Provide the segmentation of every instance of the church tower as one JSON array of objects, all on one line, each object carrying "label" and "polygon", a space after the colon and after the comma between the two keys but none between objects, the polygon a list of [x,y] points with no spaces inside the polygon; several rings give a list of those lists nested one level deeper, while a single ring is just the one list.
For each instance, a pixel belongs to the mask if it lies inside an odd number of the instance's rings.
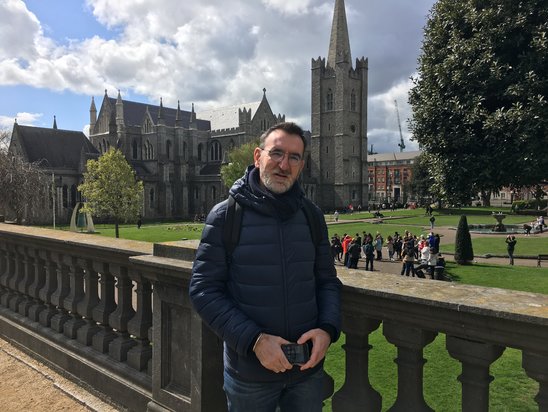
[{"label": "church tower", "polygon": [[367,91],[368,61],[364,57],[357,59],[353,68],[344,0],[335,0],[333,20],[327,60],[324,58],[312,59],[311,134],[310,154],[311,166],[308,180],[312,185],[307,191],[309,196],[325,210],[339,209],[351,204],[355,207],[359,205],[366,206],[368,197],[367,150]]}]

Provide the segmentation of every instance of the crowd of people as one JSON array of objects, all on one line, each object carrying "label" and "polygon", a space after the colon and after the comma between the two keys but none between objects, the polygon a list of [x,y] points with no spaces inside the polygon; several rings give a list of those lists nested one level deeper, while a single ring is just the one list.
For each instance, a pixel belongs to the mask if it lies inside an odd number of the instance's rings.
[{"label": "crowd of people", "polygon": [[423,277],[424,269],[432,278],[436,278],[436,269],[444,265],[444,260],[439,252],[440,240],[440,235],[430,232],[428,236],[422,235],[418,236],[406,231],[403,235],[396,232],[384,239],[380,232],[373,235],[364,231],[361,235],[357,233],[353,237],[345,232],[342,236],[334,234],[331,239],[331,250],[334,261],[349,268],[357,269],[361,258],[365,258],[365,270],[374,271],[374,262],[383,260],[383,250],[387,253],[389,262],[402,261],[401,275]]}]

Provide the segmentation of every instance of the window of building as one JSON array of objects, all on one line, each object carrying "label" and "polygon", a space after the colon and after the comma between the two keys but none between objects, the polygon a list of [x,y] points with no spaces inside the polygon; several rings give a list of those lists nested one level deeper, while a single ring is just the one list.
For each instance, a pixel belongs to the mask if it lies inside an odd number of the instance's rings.
[{"label": "window of building", "polygon": [[203,160],[202,157],[203,148],[203,144],[201,142],[198,146],[198,160],[201,161]]},{"label": "window of building", "polygon": [[183,142],[183,153],[182,153],[184,161],[185,160],[187,160],[187,143],[185,142]]},{"label": "window of building", "polygon": [[133,159],[137,159],[138,152],[138,148],[136,140],[133,140],[132,143],[132,157]]},{"label": "window of building", "polygon": [[170,140],[167,140],[166,143],[166,154],[168,159],[171,159],[172,144]]},{"label": "window of building", "polygon": [[210,146],[210,151],[209,160],[212,161],[217,161],[222,160],[221,155],[222,157],[222,151],[221,144],[217,141],[213,141]]},{"label": "window of building", "polygon": [[352,90],[350,98],[350,110],[352,111],[356,111],[356,95],[354,90]]},{"label": "window of building", "polygon": [[151,209],[155,208],[154,207],[155,197],[154,190],[152,187],[149,192],[149,204]]},{"label": "window of building", "polygon": [[76,206],[77,198],[77,188],[75,184],[74,183],[71,187],[70,198],[70,203],[72,208],[74,208]]},{"label": "window of building", "polygon": [[216,200],[216,187],[214,186],[212,186],[210,190],[211,196],[211,198],[212,200]]},{"label": "window of building", "polygon": [[153,126],[151,121],[147,118],[144,123],[142,129],[143,133],[147,133],[146,134],[154,132],[153,131]]},{"label": "window of building", "polygon": [[68,206],[68,189],[67,185],[63,185],[62,190],[62,204],[63,208],[67,208]]},{"label": "window of building", "polygon": [[333,93],[331,89],[329,88],[327,92],[326,99],[326,110],[328,111],[332,111],[333,109]]}]

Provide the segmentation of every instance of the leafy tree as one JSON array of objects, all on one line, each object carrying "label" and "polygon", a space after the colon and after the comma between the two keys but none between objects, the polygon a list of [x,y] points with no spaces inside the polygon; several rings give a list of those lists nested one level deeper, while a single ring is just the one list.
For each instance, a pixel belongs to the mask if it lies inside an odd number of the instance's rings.
[{"label": "leafy tree", "polygon": [[462,215],[459,222],[457,229],[455,241],[455,252],[454,257],[455,261],[459,264],[467,264],[473,261],[474,256],[471,238],[469,230],[466,216]]},{"label": "leafy tree", "polygon": [[98,217],[109,217],[114,220],[116,238],[119,238],[119,223],[136,220],[141,212],[143,197],[143,183],[136,180],[135,172],[126,160],[121,151],[115,149],[111,149],[96,160],[87,160],[87,170],[84,174],[84,182],[77,188],[87,200],[82,210]]},{"label": "leafy tree", "polygon": [[412,169],[412,176],[409,183],[410,189],[414,197],[422,204],[426,199],[436,197],[434,191],[434,184],[435,182],[432,173],[432,160],[428,153],[422,152],[415,160]]},{"label": "leafy tree", "polygon": [[229,164],[221,166],[221,178],[226,187],[230,188],[236,180],[242,177],[247,167],[254,163],[253,156],[254,149],[260,144],[257,140],[242,145],[233,149],[228,154]]},{"label": "leafy tree", "polygon": [[17,155],[0,150],[0,194],[0,208],[9,219],[11,214],[17,224],[21,224],[25,216],[30,223],[34,211],[39,208],[45,195],[44,192],[47,186],[47,178],[39,167],[37,163],[29,163]]},{"label": "leafy tree", "polygon": [[414,113],[409,126],[422,149],[430,154],[435,162],[432,169],[436,183],[447,200],[456,203],[468,203],[472,194],[497,192],[504,186],[530,186],[546,179],[548,172],[548,147],[545,143],[548,129],[548,3],[544,0],[504,0],[496,1],[474,0],[439,0],[432,9],[426,26],[418,70],[409,99]]}]

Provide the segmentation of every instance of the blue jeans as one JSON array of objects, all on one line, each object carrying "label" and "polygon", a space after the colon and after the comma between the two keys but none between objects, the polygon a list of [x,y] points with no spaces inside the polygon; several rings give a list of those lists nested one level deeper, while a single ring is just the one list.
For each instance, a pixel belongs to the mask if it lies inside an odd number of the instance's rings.
[{"label": "blue jeans", "polygon": [[236,379],[224,372],[224,390],[227,396],[228,408],[228,412],[273,412],[277,411],[286,412],[322,412],[322,393],[324,374],[323,368],[301,381],[295,383],[287,382],[268,382],[264,383],[251,382],[247,382]]}]

